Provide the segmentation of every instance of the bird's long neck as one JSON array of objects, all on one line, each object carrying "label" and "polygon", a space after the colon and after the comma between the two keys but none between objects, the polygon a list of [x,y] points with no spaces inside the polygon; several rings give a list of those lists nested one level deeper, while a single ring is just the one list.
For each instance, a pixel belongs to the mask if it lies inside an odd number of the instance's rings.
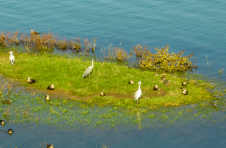
[{"label": "bird's long neck", "polygon": [[139,85],[139,91],[140,89],[140,83]]},{"label": "bird's long neck", "polygon": [[93,59],[92,61],[92,68],[93,66]]}]

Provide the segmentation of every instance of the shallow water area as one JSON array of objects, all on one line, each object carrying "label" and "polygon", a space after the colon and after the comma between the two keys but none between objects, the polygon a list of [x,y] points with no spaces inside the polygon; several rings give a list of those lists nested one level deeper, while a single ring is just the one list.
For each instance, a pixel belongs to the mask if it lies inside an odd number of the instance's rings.
[{"label": "shallow water area", "polygon": [[128,147],[135,148],[140,146],[145,147],[148,145],[151,147],[180,147],[184,148],[195,147],[205,147],[210,148],[214,146],[218,148],[223,147],[226,143],[224,139],[226,135],[225,136],[225,132],[226,127],[224,122],[216,123],[208,122],[203,123],[186,123],[181,125],[177,124],[164,127],[160,128],[142,128],[144,129],[130,128],[128,129],[127,127],[116,130],[114,129],[105,129],[105,130],[96,128],[92,129],[81,128],[77,130],[60,130],[54,127],[46,125],[39,125],[39,126],[30,124],[26,125],[10,125],[10,127],[16,127],[16,131],[10,136],[6,133],[1,132],[0,137],[1,147],[15,147],[13,146],[22,147],[41,147],[44,143],[50,144],[54,144],[55,147],[85,147],[90,148],[97,147],[101,147],[101,145],[105,145],[108,147],[120,147],[118,148]]},{"label": "shallow water area", "polygon": [[[205,103],[195,104],[173,108],[164,108],[154,109],[143,112],[143,110],[137,111],[133,113],[128,112],[125,108],[116,107],[112,106],[100,107],[79,103],[73,100],[55,98],[49,101],[45,101],[42,93],[37,93],[33,94],[22,87],[12,87],[12,89],[5,84],[10,81],[1,76],[1,86],[6,86],[3,92],[3,96],[9,98],[13,101],[10,105],[1,103],[1,118],[6,121],[6,126],[0,126],[1,148],[14,146],[21,147],[40,147],[44,144],[52,144],[56,147],[63,147],[67,146],[72,147],[76,146],[83,147],[99,147],[106,145],[109,147],[123,147],[127,146],[132,147],[151,145],[155,147],[162,147],[167,146],[172,147],[184,145],[182,147],[205,147],[217,143],[220,148],[225,142],[221,139],[225,137],[224,129],[226,128],[223,123],[225,122],[225,95],[219,100],[219,104],[216,108]],[[9,128],[13,129],[14,133],[10,136],[6,133]],[[211,133],[207,139],[206,136],[207,133]],[[13,85],[12,81],[10,85]]]}]

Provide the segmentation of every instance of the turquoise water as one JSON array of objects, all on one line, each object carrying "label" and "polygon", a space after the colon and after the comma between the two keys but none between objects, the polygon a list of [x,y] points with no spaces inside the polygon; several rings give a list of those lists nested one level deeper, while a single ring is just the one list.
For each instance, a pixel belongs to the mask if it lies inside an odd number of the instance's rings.
[{"label": "turquoise water", "polygon": [[72,148],[77,147],[96,148],[100,148],[103,144],[108,146],[112,148],[117,147],[121,148],[127,147],[131,148],[148,147],[167,147],[171,148],[175,147],[186,148],[198,148],[202,147],[209,148],[215,147],[220,148],[224,147],[226,143],[224,139],[226,134],[222,132],[226,129],[225,123],[215,124],[209,123],[211,124],[206,124],[188,125],[190,126],[182,125],[177,125],[159,129],[152,129],[148,128],[139,130],[134,128],[135,129],[123,129],[117,132],[115,129],[109,130],[103,130],[95,129],[87,131],[86,129],[80,129],[72,132],[70,131],[60,131],[56,129],[51,127],[41,126],[38,127],[30,125],[25,127],[18,128],[18,130],[11,136],[1,133],[1,143],[2,148],[13,147],[17,146],[18,147],[29,148],[34,147],[41,148],[40,144],[45,142],[54,144],[54,146],[59,148],[68,147]]},{"label": "turquoise water", "polygon": [[[160,1],[148,1],[144,0],[138,1],[133,0],[129,1],[121,0],[96,1],[90,0],[85,1],[79,0],[75,1],[71,0],[61,1],[56,0],[42,1],[17,1],[10,0],[6,1],[0,1],[0,30],[17,31],[28,33],[30,29],[34,29],[39,32],[46,32],[50,31],[63,38],[78,37],[85,37],[91,39],[97,37],[97,47],[100,47],[96,54],[102,56],[100,49],[105,49],[111,44],[124,48],[127,52],[134,46],[138,44],[143,45],[148,45],[154,52],[154,47],[160,48],[169,44],[171,52],[178,52],[185,49],[185,56],[194,52],[192,61],[196,58],[198,69],[193,73],[205,74],[211,77],[219,78],[218,71],[223,68],[226,70],[225,64],[226,60],[225,56],[226,54],[225,44],[226,38],[226,1],[206,1],[202,0],[194,1],[181,1],[177,0],[171,1],[164,0]],[[146,146],[159,147],[221,147],[225,144],[224,140],[226,136],[224,135],[225,128],[224,124],[219,125],[215,123],[209,125],[197,123],[198,124],[187,124],[179,126],[175,126],[168,130],[150,129],[143,129],[139,130],[135,129],[122,129],[116,132],[113,130],[110,132],[102,130],[87,130],[82,134],[74,132],[64,132],[54,129],[46,127],[30,128],[23,133],[19,133],[20,130],[10,137],[5,137],[5,134],[0,133],[1,140],[0,147],[4,147],[15,146],[17,142],[22,147],[38,147],[40,142],[48,139],[56,147],[72,147],[76,146],[83,147],[100,147],[101,142],[111,147],[148,147]],[[226,77],[224,73],[220,76],[221,80],[226,81]],[[68,135],[76,138],[76,140],[70,137],[59,140]],[[30,141],[30,145],[23,144],[28,140]],[[68,138],[68,140],[66,144],[62,141]],[[10,146],[10,140],[14,142]],[[35,138],[40,139],[35,142]],[[46,128],[49,130],[47,134]]]},{"label": "turquoise water", "polygon": [[[46,32],[51,31],[58,34],[61,38],[79,37],[85,37],[91,39],[97,36],[97,47],[104,49],[113,44],[121,47],[128,51],[137,44],[144,45],[148,45],[154,51],[154,47],[160,48],[164,46],[168,43],[172,52],[178,52],[185,49],[185,56],[194,52],[193,58],[202,58],[197,61],[198,70],[197,73],[207,74],[213,77],[218,77],[218,73],[219,69],[225,68],[226,59],[223,57],[226,53],[225,47],[226,31],[226,13],[225,9],[226,1],[206,1],[202,0],[196,1],[168,1],[164,0],[160,1],[122,1],[117,0],[111,1],[95,1],[91,0],[85,1],[74,1],[70,0],[64,1],[50,0],[48,2],[41,0],[39,1],[2,1],[0,8],[0,16],[1,20],[0,27],[0,31],[7,30],[24,32],[29,33],[30,28],[40,32]],[[221,79],[226,80],[225,75],[221,75]],[[98,49],[97,54],[104,55]],[[207,66],[206,54],[210,66]]]}]

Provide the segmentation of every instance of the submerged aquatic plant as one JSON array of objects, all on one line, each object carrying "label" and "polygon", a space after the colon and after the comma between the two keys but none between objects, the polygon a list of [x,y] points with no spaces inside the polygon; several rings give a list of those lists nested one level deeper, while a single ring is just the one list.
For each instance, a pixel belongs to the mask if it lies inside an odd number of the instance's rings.
[{"label": "submerged aquatic plant", "polygon": [[219,69],[218,75],[221,76],[219,75],[223,74],[223,69],[224,71],[223,67],[220,71]]},{"label": "submerged aquatic plant", "polygon": [[[108,56],[106,56],[105,55],[105,59],[109,59],[114,60],[121,62],[126,61],[129,59],[129,54],[122,48],[116,47],[118,46],[112,47],[113,44],[110,44],[108,48]],[[103,53],[104,51],[104,56],[105,54],[105,50],[101,50]]]}]

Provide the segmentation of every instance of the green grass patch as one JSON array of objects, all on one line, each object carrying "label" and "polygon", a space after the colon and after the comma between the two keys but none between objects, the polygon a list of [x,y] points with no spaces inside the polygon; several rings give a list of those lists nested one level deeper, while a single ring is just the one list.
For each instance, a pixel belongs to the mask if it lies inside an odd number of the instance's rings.
[{"label": "green grass patch", "polygon": [[[192,80],[189,81],[174,74],[166,74],[166,79],[170,79],[170,85],[166,87],[160,77],[164,74],[159,73],[156,77],[154,71],[143,71],[133,68],[128,68],[122,65],[118,65],[117,63],[101,62],[94,60],[94,66],[93,71],[90,76],[90,78],[82,78],[83,74],[87,67],[92,65],[91,59],[85,60],[81,57],[65,56],[51,54],[44,52],[30,54],[24,53],[14,52],[15,60],[16,61],[15,65],[11,65],[9,59],[9,52],[0,51],[0,73],[7,77],[20,82],[24,87],[33,87],[42,90],[46,90],[47,85],[54,84],[55,88],[53,91],[54,94],[58,94],[60,95],[65,94],[65,97],[69,95],[69,98],[75,99],[88,104],[93,105],[105,106],[106,105],[113,105],[126,108],[132,110],[143,107],[148,108],[154,108],[163,106],[167,107],[185,105],[213,99],[212,94],[207,91],[207,87],[210,88],[213,86],[202,81]],[[141,86],[142,94],[138,105],[134,102],[133,97],[135,92],[138,88],[138,81],[142,82]],[[182,82],[186,80],[188,84],[187,87],[188,95],[182,95]],[[33,84],[27,84],[27,76],[38,81]],[[157,92],[153,91],[153,86],[157,83],[160,89]],[[101,89],[105,92],[106,96],[100,97]],[[132,85],[127,83],[132,80],[136,83]],[[63,104],[68,104],[68,102],[64,100]],[[67,110],[63,110],[62,112],[67,112]]]}]

